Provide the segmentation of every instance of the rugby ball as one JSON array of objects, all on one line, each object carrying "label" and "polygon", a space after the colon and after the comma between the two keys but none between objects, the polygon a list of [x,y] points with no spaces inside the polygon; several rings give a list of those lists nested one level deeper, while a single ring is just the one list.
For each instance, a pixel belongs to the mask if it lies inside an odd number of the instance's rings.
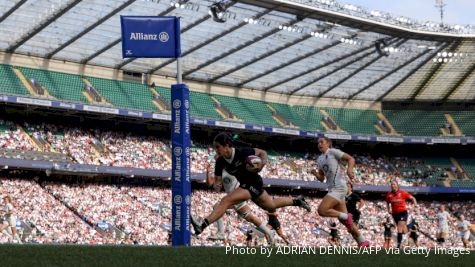
[{"label": "rugby ball", "polygon": [[248,156],[245,161],[246,165],[246,169],[251,172],[256,172],[254,168],[255,163],[256,164],[260,164],[262,161],[260,157],[253,155],[249,156]]}]

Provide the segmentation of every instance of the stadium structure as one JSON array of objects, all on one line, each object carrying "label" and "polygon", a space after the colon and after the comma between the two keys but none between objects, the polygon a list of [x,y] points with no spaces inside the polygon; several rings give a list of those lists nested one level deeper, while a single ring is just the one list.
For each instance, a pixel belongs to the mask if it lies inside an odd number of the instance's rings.
[{"label": "stadium structure", "polygon": [[[212,139],[218,133],[224,131],[238,134],[241,139],[267,151],[270,161],[262,173],[267,191],[274,195],[305,194],[315,210],[325,191],[325,186],[309,174],[315,166],[316,138],[330,137],[336,146],[353,155],[357,160],[355,189],[368,201],[362,212],[362,230],[375,245],[383,246],[381,224],[388,216],[384,196],[389,190],[389,181],[395,179],[422,203],[412,211],[421,226],[421,246],[436,246],[436,215],[439,204],[445,203],[454,218],[460,214],[473,223],[475,219],[475,154],[475,26],[445,24],[414,19],[329,0],[264,0],[260,1],[156,0],[97,1],[93,0],[17,0],[0,2],[0,193],[13,196],[22,243],[167,245],[171,221],[170,90],[177,74],[174,59],[122,58],[120,15],[180,16],[184,82],[190,87],[190,108],[193,146],[191,155],[193,188],[193,212],[205,215],[224,194],[212,192],[204,185],[206,160],[212,161]],[[300,246],[326,246],[329,221],[314,212],[309,215],[286,208],[280,219],[293,244]],[[231,245],[245,245],[245,232],[250,226],[232,214],[226,215]],[[454,220],[446,247],[462,247]],[[223,241],[209,240],[207,235],[193,239],[193,244],[223,246]],[[0,242],[9,242],[14,239],[0,233]],[[254,205],[253,211],[264,220],[265,214]],[[344,245],[351,245],[351,240],[343,239]]]}]

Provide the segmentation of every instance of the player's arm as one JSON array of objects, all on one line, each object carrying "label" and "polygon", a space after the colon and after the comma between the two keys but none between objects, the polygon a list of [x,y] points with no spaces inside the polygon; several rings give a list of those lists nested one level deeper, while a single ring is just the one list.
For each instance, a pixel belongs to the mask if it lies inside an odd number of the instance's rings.
[{"label": "player's arm", "polygon": [[255,153],[255,155],[261,158],[261,163],[258,167],[257,165],[259,171],[263,169],[268,160],[267,152],[261,149],[255,148],[254,147]]},{"label": "player's arm", "polygon": [[215,181],[215,178],[212,174],[211,176],[210,170],[211,172],[211,167],[210,163],[206,163],[206,183],[208,187],[214,186],[213,185]]},{"label": "player's arm", "polygon": [[365,205],[365,204],[364,200],[360,198],[358,202],[358,210],[361,210]]},{"label": "player's arm", "polygon": [[387,202],[387,205],[388,213],[392,214],[391,213],[391,207],[390,203],[389,194],[387,194],[386,197],[385,201]]},{"label": "player's arm", "polygon": [[355,164],[355,160],[353,157],[346,153],[344,153],[341,159],[347,162],[348,163],[347,170],[347,174],[350,179],[351,180],[353,180],[355,178],[354,169]]},{"label": "player's arm", "polygon": [[320,182],[324,182],[325,176],[323,171],[322,170],[318,170],[315,169],[311,170],[311,174],[313,174]]},{"label": "player's arm", "polygon": [[415,197],[410,194],[406,192],[407,194],[407,199],[411,201],[415,207],[416,205],[417,207],[417,202],[415,198]]},{"label": "player's arm", "polygon": [[[214,188],[217,192],[221,191],[222,187],[222,174],[224,167],[223,163],[222,162],[222,158],[218,159],[217,158],[215,165],[215,170],[214,177],[211,178],[209,173],[211,168],[209,164],[207,166],[207,182],[208,186],[213,186]],[[209,184],[208,182],[208,178],[210,178],[209,181],[213,183]]]}]

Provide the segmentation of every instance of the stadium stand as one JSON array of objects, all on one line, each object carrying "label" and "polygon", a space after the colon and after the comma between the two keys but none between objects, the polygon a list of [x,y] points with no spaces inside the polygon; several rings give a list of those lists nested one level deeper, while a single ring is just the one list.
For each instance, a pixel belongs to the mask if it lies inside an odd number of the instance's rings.
[{"label": "stadium stand", "polygon": [[28,92],[22,84],[14,72],[11,65],[8,65],[0,64],[0,92],[4,94],[19,95],[26,95],[30,94]]},{"label": "stadium stand", "polygon": [[139,83],[133,82],[113,80],[91,77],[86,77],[91,83],[100,93],[110,103],[117,107],[149,111],[158,111],[156,107],[152,103],[154,96],[149,90],[147,86]]},{"label": "stadium stand", "polygon": [[29,79],[34,79],[38,81],[45,87],[47,92],[52,96],[58,99],[75,102],[88,102],[83,94],[84,83],[79,75],[76,75],[59,72],[28,68],[24,67],[16,67]]},{"label": "stadium stand", "polygon": [[[166,245],[171,219],[171,190],[163,187],[117,184],[74,182],[56,182],[14,178],[0,178],[0,188],[8,190],[18,207],[18,220],[32,228],[31,234],[23,233],[26,227],[22,228],[21,237],[24,242],[39,243],[51,243],[100,244],[109,243]],[[291,207],[278,210],[283,230],[293,245],[304,246],[327,246],[328,226],[331,220],[320,217],[316,212],[308,213]],[[375,244],[383,244],[383,229],[381,225],[389,215],[384,200],[366,200],[360,222],[363,234]],[[435,246],[435,236],[437,229],[437,221],[433,219],[440,201],[419,201],[418,207],[410,210],[410,220],[417,219],[421,228],[420,245],[431,247]],[[231,211],[229,215],[225,215],[226,235],[234,245],[245,245],[246,231],[250,226]],[[224,194],[211,191],[194,190],[192,197],[192,212],[201,216],[210,212],[213,206]],[[463,213],[470,222],[475,219],[475,204],[471,202],[444,201],[450,214]],[[208,239],[215,231],[212,227],[197,239],[192,240],[194,245],[222,245],[222,242]],[[458,237],[455,225],[450,221],[450,230],[447,240],[446,246],[460,247],[461,243]],[[98,228],[104,221],[115,227],[125,234],[114,236]],[[254,214],[265,220],[266,214],[254,204],[250,204]],[[320,198],[311,198],[309,202],[312,208],[316,208],[321,200]],[[342,244],[346,246],[353,242],[349,236],[342,235]],[[261,237],[256,236],[257,244],[265,245],[265,240]],[[0,243],[9,241],[0,234]],[[283,241],[276,237],[279,245]],[[344,231],[342,225],[340,231]]]}]

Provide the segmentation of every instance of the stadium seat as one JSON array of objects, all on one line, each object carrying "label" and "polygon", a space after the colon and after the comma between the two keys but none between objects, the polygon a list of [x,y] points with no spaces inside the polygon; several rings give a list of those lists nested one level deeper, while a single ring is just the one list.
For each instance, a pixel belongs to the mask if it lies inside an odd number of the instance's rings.
[{"label": "stadium seat", "polygon": [[12,66],[8,65],[0,64],[0,94],[17,95],[29,95],[29,93],[25,87],[23,85],[14,72],[12,68]]},{"label": "stadium seat", "polygon": [[45,70],[28,68],[22,67],[17,68],[24,74],[26,78],[30,79],[34,79],[38,81],[45,87],[49,94],[58,99],[75,102],[82,102],[87,103],[87,99],[83,94],[84,83],[79,75],[76,75],[58,72]]}]

